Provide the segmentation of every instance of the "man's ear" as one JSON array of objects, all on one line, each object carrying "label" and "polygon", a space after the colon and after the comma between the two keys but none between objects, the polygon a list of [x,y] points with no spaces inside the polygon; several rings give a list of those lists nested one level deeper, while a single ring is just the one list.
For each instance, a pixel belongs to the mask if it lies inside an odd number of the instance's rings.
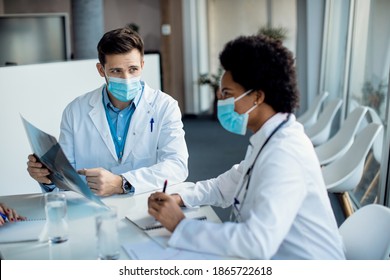
[{"label": "man's ear", "polygon": [[97,69],[99,74],[100,74],[101,77],[105,77],[104,67],[103,67],[101,63],[97,63],[96,66]]}]

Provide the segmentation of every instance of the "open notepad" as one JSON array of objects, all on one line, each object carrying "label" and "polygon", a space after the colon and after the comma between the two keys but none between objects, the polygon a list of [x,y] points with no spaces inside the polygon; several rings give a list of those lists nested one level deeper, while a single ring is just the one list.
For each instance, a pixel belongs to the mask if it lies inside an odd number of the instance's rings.
[{"label": "open notepad", "polygon": [[[128,215],[125,217],[129,220],[139,228],[142,230],[147,231],[164,228],[163,227],[160,222],[159,222],[152,217],[150,216],[139,218],[135,218]],[[188,217],[191,218],[199,220],[207,220],[207,217],[205,216],[197,216],[193,217]]]},{"label": "open notepad", "polygon": [[27,241],[38,241],[41,233],[45,226],[46,220],[42,218],[43,219],[33,219],[24,221],[12,222],[8,222],[4,224],[4,225],[0,227],[0,243],[24,242]]},{"label": "open notepad", "polygon": [[[155,218],[151,216],[146,212],[142,214],[138,213],[134,213],[126,215],[127,219],[141,230],[145,232],[148,236],[163,247],[167,246],[169,239],[172,233],[160,224]],[[198,208],[192,209],[186,207],[183,211],[187,219],[188,218],[199,220],[207,220],[206,216],[200,213]]]},{"label": "open notepad", "polygon": [[[221,257],[215,255],[190,251],[174,248],[168,246],[168,241],[172,233],[166,229],[157,221],[151,216],[146,213],[145,212],[141,218],[139,214],[134,213],[126,216],[126,218],[139,228],[145,232],[151,239],[145,242],[130,244],[122,244],[122,247],[131,259],[150,260],[157,260],[181,259],[185,260],[204,259],[221,259]],[[207,220],[206,215],[197,208],[195,209],[184,208],[184,213],[187,218],[199,220]]]}]

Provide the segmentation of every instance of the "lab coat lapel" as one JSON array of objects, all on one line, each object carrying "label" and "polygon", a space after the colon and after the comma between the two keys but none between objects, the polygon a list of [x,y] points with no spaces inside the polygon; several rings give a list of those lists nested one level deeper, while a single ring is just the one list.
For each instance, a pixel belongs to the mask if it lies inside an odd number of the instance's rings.
[{"label": "lab coat lapel", "polygon": [[[239,181],[238,186],[240,186],[237,190],[235,197],[236,198],[241,202],[243,201],[243,198],[247,190],[245,189],[249,178],[248,177],[247,173],[248,173],[249,168],[253,168],[253,166],[255,163],[256,159],[257,156],[262,146],[265,142],[266,140],[266,136],[261,132],[257,132],[262,134],[255,135],[251,136],[250,141],[250,145],[248,145],[244,163],[243,170],[241,177]],[[242,203],[236,206],[240,210],[242,206]]]},{"label": "lab coat lapel", "polygon": [[118,160],[116,153],[115,147],[110,131],[105,112],[102,101],[102,97],[101,94],[95,94],[97,95],[93,95],[93,97],[90,101],[90,105],[93,107],[91,111],[90,110],[89,115],[95,127],[99,133],[103,141],[112,155],[117,162]]},{"label": "lab coat lapel", "polygon": [[153,115],[154,111],[153,107],[149,104],[148,99],[148,95],[149,93],[146,87],[143,95],[140,100],[132,117],[127,135],[123,156],[122,160],[125,161],[133,149],[136,149],[136,144],[139,141],[147,141],[146,139],[142,139],[144,136],[145,131],[149,131],[146,129],[150,128],[150,122]]}]

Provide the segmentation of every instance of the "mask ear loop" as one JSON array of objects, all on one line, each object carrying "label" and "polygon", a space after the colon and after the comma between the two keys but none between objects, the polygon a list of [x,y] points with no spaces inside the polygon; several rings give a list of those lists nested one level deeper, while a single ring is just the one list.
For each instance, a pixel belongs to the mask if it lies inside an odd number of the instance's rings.
[{"label": "mask ear loop", "polygon": [[253,106],[244,114],[249,114],[250,113],[255,109],[259,106],[258,105],[256,101],[254,105],[255,106]]},{"label": "mask ear loop", "polygon": [[106,81],[107,87],[109,83],[109,76],[107,74],[104,66],[102,66],[104,75]]},{"label": "mask ear loop", "polygon": [[245,92],[241,95],[233,100],[235,101],[233,102],[237,102],[238,101],[253,91],[253,89],[251,89]]}]

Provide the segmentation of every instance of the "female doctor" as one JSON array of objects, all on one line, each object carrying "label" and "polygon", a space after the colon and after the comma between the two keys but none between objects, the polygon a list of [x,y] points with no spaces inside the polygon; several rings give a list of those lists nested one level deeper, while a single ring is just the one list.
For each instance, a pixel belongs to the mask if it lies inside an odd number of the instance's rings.
[{"label": "female doctor", "polygon": [[[344,259],[343,246],[321,173],[320,166],[312,145],[300,124],[292,113],[297,104],[298,98],[294,61],[291,53],[280,42],[261,36],[239,37],[227,43],[219,58],[224,71],[221,81],[221,97],[218,103],[218,118],[222,126],[230,132],[245,135],[247,128],[254,133],[251,137],[247,153],[244,160],[216,178],[195,183],[195,187],[170,196],[157,191],[148,198],[148,212],[173,233],[168,244],[173,247],[225,256],[252,259]],[[230,221],[221,224],[195,220],[186,219],[179,206],[195,207],[200,205],[213,205],[221,207],[233,206]]]},{"label": "female doctor", "polygon": [[[67,158],[74,168],[84,175],[90,189],[98,195],[105,196],[116,194],[139,193],[155,190],[161,187],[166,179],[172,184],[182,182],[187,178],[188,174],[187,162],[188,156],[180,110],[176,100],[162,91],[150,88],[146,82],[142,80],[142,72],[144,65],[144,46],[142,38],[132,30],[125,27],[106,32],[97,45],[99,61],[96,66],[99,74],[105,79],[106,83],[100,87],[73,100],[65,109],[62,116],[60,137],[59,142]],[[44,191],[51,191],[56,186],[51,186],[50,171],[42,166],[33,155],[29,155],[28,170],[31,177],[40,183]]]}]

